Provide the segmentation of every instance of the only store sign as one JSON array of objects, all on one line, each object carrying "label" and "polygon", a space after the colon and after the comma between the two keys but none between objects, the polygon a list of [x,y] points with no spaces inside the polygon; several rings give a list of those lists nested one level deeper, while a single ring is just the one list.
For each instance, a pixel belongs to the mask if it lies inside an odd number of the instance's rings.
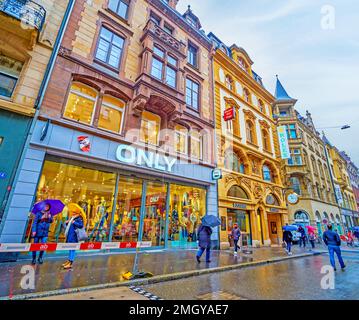
[{"label": "only store sign", "polygon": [[289,145],[288,141],[288,137],[286,129],[286,126],[282,126],[278,127],[278,135],[280,147],[281,154],[281,158],[284,159],[289,159],[291,158]]}]

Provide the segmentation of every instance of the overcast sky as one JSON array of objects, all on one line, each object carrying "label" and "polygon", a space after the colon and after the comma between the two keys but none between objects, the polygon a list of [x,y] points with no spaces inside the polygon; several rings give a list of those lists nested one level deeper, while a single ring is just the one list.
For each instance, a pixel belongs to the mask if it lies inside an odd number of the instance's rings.
[{"label": "overcast sky", "polygon": [[[292,97],[298,99],[297,110],[304,115],[307,109],[311,112],[316,126],[320,132],[324,128],[349,124],[353,127],[345,132],[338,129],[325,129],[328,139],[341,150],[345,150],[359,167],[359,0],[212,0],[179,0],[178,10],[183,13],[189,4],[200,19],[206,33],[213,32],[229,46],[235,43],[247,50],[254,63],[253,69],[262,76],[266,87],[270,92],[274,93],[275,75],[278,74],[282,83]],[[335,9],[335,20],[328,20],[328,5]]]}]

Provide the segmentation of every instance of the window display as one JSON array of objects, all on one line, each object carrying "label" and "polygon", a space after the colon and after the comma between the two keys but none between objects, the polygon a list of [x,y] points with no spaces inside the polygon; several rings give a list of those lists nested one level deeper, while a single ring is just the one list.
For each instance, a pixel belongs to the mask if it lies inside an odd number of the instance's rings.
[{"label": "window display", "polygon": [[180,245],[184,243],[191,243],[195,244],[197,240],[197,231],[202,219],[206,213],[206,190],[202,189],[172,184],[171,187],[169,220],[169,238],[172,246]]},{"label": "window display", "polygon": [[240,231],[241,229],[243,245],[247,246],[251,245],[251,225],[249,213],[245,212],[246,211],[234,210],[228,210],[228,233],[230,234],[232,231],[234,224],[238,224]]}]

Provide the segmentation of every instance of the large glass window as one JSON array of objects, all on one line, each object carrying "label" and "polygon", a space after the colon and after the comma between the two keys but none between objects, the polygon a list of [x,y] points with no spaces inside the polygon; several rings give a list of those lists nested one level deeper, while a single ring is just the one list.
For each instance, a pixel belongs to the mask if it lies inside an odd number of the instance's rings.
[{"label": "large glass window", "polygon": [[297,139],[298,137],[297,133],[296,126],[295,124],[290,124],[286,126],[287,128],[287,132],[289,139]]},{"label": "large glass window", "polygon": [[129,0],[110,0],[109,3],[109,9],[116,13],[121,17],[124,19],[126,19],[128,18]]},{"label": "large glass window", "polygon": [[72,84],[67,102],[64,113],[64,117],[79,122],[90,125],[92,124],[93,120],[94,111],[97,99],[98,93],[97,91],[83,84],[76,82]]},{"label": "large glass window", "polygon": [[124,39],[107,29],[103,27],[101,30],[99,40],[96,56],[97,59],[115,68],[119,68],[122,52],[124,44]]},{"label": "large glass window", "polygon": [[290,178],[291,186],[291,187],[296,194],[301,195],[301,186],[300,181],[298,177],[292,177]]},{"label": "large glass window", "polygon": [[186,79],[186,102],[188,106],[198,111],[199,107],[199,84],[189,79]]},{"label": "large glass window", "polygon": [[206,213],[206,190],[204,189],[171,184],[170,195],[170,209],[169,232],[168,236],[172,246],[177,246],[186,243],[191,243],[195,244],[197,240],[197,232],[202,219]]},{"label": "large glass window", "polygon": [[16,86],[19,77],[23,67],[23,63],[19,61],[15,60],[0,53],[0,95],[7,98],[11,98]]},{"label": "large glass window", "polygon": [[71,214],[67,206],[72,203],[77,204],[83,209],[86,215],[86,229],[91,241],[108,241],[109,233],[112,218],[113,202],[116,180],[116,174],[98,170],[94,170],[75,165],[47,160],[44,164],[43,170],[36,195],[36,201],[40,201],[48,199],[57,199],[62,201],[66,206],[61,214],[56,216],[50,228],[49,238],[49,242],[65,242],[65,222],[71,218]]},{"label": "large glass window", "polygon": [[141,142],[143,142],[147,144],[158,145],[159,143],[159,134],[160,130],[161,118],[158,116],[149,112],[145,111],[142,114],[141,124],[140,137]]},{"label": "large glass window", "polygon": [[188,47],[188,63],[195,67],[199,66],[198,65],[198,49],[194,46],[191,44],[189,44]]},{"label": "large glass window", "polygon": [[147,182],[146,205],[144,221],[143,236],[143,241],[151,241],[153,246],[163,246],[165,242],[166,213],[167,186],[167,185],[163,183],[151,182]]},{"label": "large glass window", "polygon": [[241,231],[241,237],[242,241],[244,247],[245,246],[251,245],[252,241],[251,230],[251,225],[250,216],[248,212],[237,210],[229,210],[227,211],[228,221],[228,230],[229,234],[232,231],[234,224],[238,224],[239,228]]},{"label": "large glass window", "polygon": [[227,152],[225,156],[224,163],[226,169],[236,172],[244,174],[245,172],[245,167],[240,158],[235,153],[231,152]]},{"label": "large glass window", "polygon": [[163,50],[154,45],[151,73],[152,76],[170,86],[173,88],[177,88],[177,59],[169,55]]},{"label": "large glass window", "polygon": [[175,129],[175,144],[176,152],[184,154],[187,154],[188,152],[188,129],[182,126],[178,125],[177,125]]},{"label": "large glass window", "polygon": [[292,158],[288,159],[288,164],[291,166],[298,166],[303,164],[301,153],[301,149],[291,149],[291,157]]},{"label": "large glass window", "polygon": [[227,196],[230,197],[241,199],[249,199],[248,195],[247,194],[244,190],[244,189],[238,186],[232,186],[229,190]]},{"label": "large glass window", "polygon": [[117,133],[121,133],[123,125],[124,114],[125,110],[125,104],[123,101],[110,96],[104,96],[102,104],[100,111],[98,126],[99,128]]},{"label": "large glass window", "polygon": [[141,203],[143,190],[142,189],[143,184],[142,180],[133,178],[120,177],[119,184],[119,188],[115,213],[113,221],[113,232],[112,241],[127,242],[135,242],[138,240],[141,212]]},{"label": "large glass window", "polygon": [[202,160],[203,156],[203,148],[202,150],[203,143],[203,139],[199,132],[196,131],[192,131],[191,134],[191,156],[192,158]]}]

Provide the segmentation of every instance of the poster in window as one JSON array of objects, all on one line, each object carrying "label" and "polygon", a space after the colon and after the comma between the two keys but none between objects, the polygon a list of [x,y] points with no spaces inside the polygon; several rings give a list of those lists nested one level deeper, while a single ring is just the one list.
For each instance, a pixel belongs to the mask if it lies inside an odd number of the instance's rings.
[{"label": "poster in window", "polygon": [[278,233],[277,227],[277,223],[275,222],[271,222],[271,232],[273,235],[277,235]]}]

